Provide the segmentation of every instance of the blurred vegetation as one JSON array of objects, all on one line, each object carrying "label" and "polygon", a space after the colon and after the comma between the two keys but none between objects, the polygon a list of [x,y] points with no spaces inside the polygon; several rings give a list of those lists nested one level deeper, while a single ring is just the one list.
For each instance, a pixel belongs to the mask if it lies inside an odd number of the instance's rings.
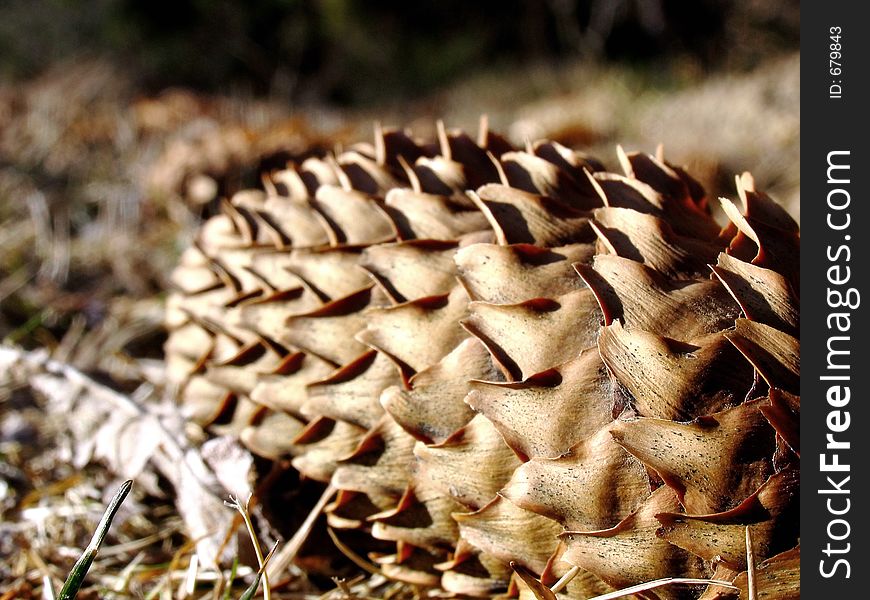
[{"label": "blurred vegetation", "polygon": [[360,104],[413,96],[494,66],[505,67],[522,63],[578,59],[643,61],[687,56],[703,69],[746,69],[785,48],[795,48],[799,37],[799,0],[719,0],[501,0],[418,2],[381,0],[4,0],[0,8],[0,76],[17,79],[32,77],[57,61],[90,56],[108,57],[133,72],[144,90],[155,91],[173,84],[211,92],[239,91],[305,103]]},{"label": "blurred vegetation", "polygon": [[660,141],[716,193],[730,193],[733,174],[751,168],[761,184],[794,208],[799,187],[798,70],[799,2],[795,0],[505,0],[405,2],[387,0],[0,0],[0,339],[30,347],[81,347],[70,334],[98,336],[100,352],[88,351],[72,362],[87,369],[115,350],[159,357],[160,293],[168,287],[167,276],[201,216],[238,189],[257,184],[259,173],[316,151],[363,138],[373,121],[411,125],[420,136],[430,134],[435,117],[454,125],[473,129],[481,112],[517,143],[546,136],[608,157],[615,142],[650,151]]}]

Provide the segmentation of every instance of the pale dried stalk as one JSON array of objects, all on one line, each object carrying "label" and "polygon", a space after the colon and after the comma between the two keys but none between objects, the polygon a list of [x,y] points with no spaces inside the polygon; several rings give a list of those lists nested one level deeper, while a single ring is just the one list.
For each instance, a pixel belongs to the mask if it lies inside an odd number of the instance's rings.
[{"label": "pale dried stalk", "polygon": [[265,571],[269,576],[275,579],[289,567],[301,547],[307,538],[316,520],[325,507],[337,490],[333,485],[329,485],[324,491],[322,495],[305,520],[297,531],[270,563]]},{"label": "pale dried stalk", "polygon": [[676,584],[703,585],[714,585],[734,590],[739,589],[729,582],[719,580],[690,578],[664,578],[636,585],[627,588],[595,597],[589,600],[614,600],[638,593],[667,585]]},{"label": "pale dried stalk", "polygon": [[746,555],[747,561],[747,584],[749,600],[757,600],[756,577],[756,570],[754,556],[754,552],[751,534],[750,527],[746,525],[745,532]]},{"label": "pale dried stalk", "polygon": [[576,575],[580,572],[580,568],[576,566],[572,566],[570,570],[563,575],[551,588],[552,593],[557,593],[564,589]]},{"label": "pale dried stalk", "polygon": [[225,503],[238,511],[244,521],[256,555],[258,562],[259,569],[262,574],[263,592],[264,600],[271,600],[271,593],[268,574],[266,571],[266,563],[252,522],[248,510],[248,504],[250,497],[243,507],[236,497],[230,496],[230,501]]}]

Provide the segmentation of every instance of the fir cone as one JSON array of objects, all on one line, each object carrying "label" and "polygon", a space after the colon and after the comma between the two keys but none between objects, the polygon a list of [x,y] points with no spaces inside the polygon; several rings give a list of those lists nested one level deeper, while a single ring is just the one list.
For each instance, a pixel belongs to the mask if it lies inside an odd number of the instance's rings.
[{"label": "fir cone", "polygon": [[[327,159],[311,159],[270,176],[261,191],[239,193],[205,224],[173,277],[179,289],[169,300],[167,360],[190,418],[215,432],[236,434],[253,452],[272,459],[289,457],[301,475],[332,484],[339,492],[326,510],[330,527],[358,530],[394,546],[369,556],[391,578],[460,595],[487,596],[503,593],[552,597],[550,587],[571,568],[572,579],[558,594],[580,599],[665,577],[716,577],[745,586],[745,527],[751,527],[755,550],[774,598],[796,597],[799,377],[798,226],[745,175],[737,179],[742,208],[722,199],[729,224],[723,229],[710,216],[704,191],[689,175],[658,157],[618,152],[623,174],[608,173],[594,160],[549,141],[517,150],[483,126],[477,140],[440,127],[436,143],[421,143],[404,132],[377,130],[374,145],[360,145]],[[644,594],[656,598],[727,597],[732,591],[669,585]]]}]

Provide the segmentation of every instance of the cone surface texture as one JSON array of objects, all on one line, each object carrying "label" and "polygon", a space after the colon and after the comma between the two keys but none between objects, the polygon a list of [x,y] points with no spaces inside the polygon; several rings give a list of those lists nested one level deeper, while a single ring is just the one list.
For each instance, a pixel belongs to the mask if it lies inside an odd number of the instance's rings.
[{"label": "cone surface texture", "polygon": [[[272,173],[259,191],[240,192],[203,226],[176,270],[168,310],[167,360],[189,418],[215,434],[234,434],[256,455],[289,463],[305,477],[333,485],[338,491],[325,511],[328,525],[389,578],[456,596],[584,599],[670,576],[732,581],[740,592],[713,585],[667,585],[634,595],[638,598],[747,598],[746,527],[751,528],[758,598],[799,598],[799,228],[746,174],[737,178],[736,200],[719,199],[727,224],[714,221],[703,188],[687,174],[658,156],[617,151],[621,173],[606,172],[597,161],[553,142],[540,141],[519,150],[484,127],[477,137],[439,127],[437,139],[423,142],[403,131],[377,129],[374,141]],[[571,569],[574,577],[554,595],[550,588]]]}]

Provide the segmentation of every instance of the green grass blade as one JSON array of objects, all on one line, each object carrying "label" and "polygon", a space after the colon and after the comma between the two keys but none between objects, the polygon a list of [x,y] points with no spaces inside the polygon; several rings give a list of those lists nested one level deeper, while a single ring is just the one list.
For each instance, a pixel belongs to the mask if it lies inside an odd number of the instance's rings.
[{"label": "green grass blade", "polygon": [[121,505],[131,489],[132,481],[128,480],[122,485],[109,504],[89,544],[72,569],[58,596],[58,600],[71,600],[75,598],[93,561],[96,557],[100,547],[106,536],[113,520]]},{"label": "green grass blade", "polygon": [[245,591],[242,595],[239,600],[250,600],[253,598],[259,587],[260,581],[262,577],[262,571],[257,573],[257,574],[254,580],[251,584]]},{"label": "green grass blade", "polygon": [[237,557],[234,557],[228,581],[223,596],[222,600],[230,600],[230,592],[237,574],[237,570],[239,562]]},{"label": "green grass blade", "polygon": [[263,578],[264,573],[269,562],[273,556],[277,547],[278,543],[276,542],[271,549],[265,558],[262,565],[256,574],[255,579],[242,595],[239,600],[249,600],[253,598],[259,586],[261,578]]}]

